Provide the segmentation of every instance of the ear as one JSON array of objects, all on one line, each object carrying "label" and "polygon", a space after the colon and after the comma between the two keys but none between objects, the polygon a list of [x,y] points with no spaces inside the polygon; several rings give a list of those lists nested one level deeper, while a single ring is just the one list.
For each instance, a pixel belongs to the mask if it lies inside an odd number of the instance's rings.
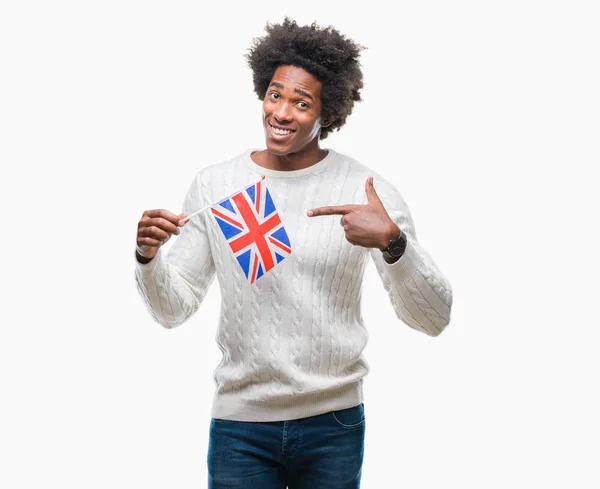
[{"label": "ear", "polygon": [[335,121],[328,119],[324,119],[321,124],[321,127],[328,127]]}]

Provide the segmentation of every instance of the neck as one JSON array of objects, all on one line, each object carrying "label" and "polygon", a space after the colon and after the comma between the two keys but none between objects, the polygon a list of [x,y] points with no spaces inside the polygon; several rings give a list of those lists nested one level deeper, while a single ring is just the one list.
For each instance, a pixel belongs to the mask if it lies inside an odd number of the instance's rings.
[{"label": "neck", "polygon": [[284,155],[274,154],[268,149],[252,154],[251,157],[256,163],[265,168],[280,171],[291,171],[300,170],[314,165],[319,162],[327,156],[328,152],[320,148],[317,143],[312,147],[296,153],[291,153]]}]

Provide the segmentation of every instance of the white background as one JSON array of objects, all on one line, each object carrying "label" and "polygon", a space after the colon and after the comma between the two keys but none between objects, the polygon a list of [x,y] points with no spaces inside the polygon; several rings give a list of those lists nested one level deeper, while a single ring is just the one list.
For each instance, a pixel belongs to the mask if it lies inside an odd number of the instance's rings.
[{"label": "white background", "polygon": [[362,488],[599,488],[599,294],[598,177],[591,176],[600,162],[599,17],[592,1],[397,1],[393,10],[381,1],[362,2],[360,7],[333,1],[215,3],[118,0],[37,2],[9,0],[0,6],[0,196],[3,212],[0,366],[0,486],[4,488],[204,488],[213,370],[221,356],[214,340],[219,310],[219,291],[215,282],[199,312],[187,324],[169,332],[152,322],[133,284],[135,226],[144,209],[159,207],[178,211],[194,174],[204,166],[223,161],[250,147],[263,147],[261,110],[243,54],[268,21],[281,22],[287,13],[301,23],[332,25],[368,48],[362,55],[365,83],[363,98],[343,129],[322,143],[357,159],[395,183],[413,212],[418,239],[453,285],[454,299],[451,325],[439,338],[430,338],[403,325],[396,318],[372,263],[367,270],[363,296],[364,316],[371,338],[364,354],[372,370],[365,380],[367,428]]}]

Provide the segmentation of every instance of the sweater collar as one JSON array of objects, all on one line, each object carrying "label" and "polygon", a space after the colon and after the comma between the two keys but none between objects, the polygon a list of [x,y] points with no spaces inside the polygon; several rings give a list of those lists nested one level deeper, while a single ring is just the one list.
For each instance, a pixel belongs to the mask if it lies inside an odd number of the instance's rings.
[{"label": "sweater collar", "polygon": [[306,176],[314,174],[330,166],[333,162],[337,160],[337,153],[331,149],[325,148],[328,152],[327,156],[315,164],[299,170],[285,171],[268,169],[261,166],[254,162],[251,157],[251,154],[261,150],[259,149],[249,149],[242,154],[242,157],[245,163],[253,170],[262,175],[265,175],[272,178],[293,178]]}]

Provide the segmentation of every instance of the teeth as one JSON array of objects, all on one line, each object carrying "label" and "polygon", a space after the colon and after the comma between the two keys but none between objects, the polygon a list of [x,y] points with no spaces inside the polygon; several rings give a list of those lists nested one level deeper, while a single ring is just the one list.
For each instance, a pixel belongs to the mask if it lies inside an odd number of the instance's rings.
[{"label": "teeth", "polygon": [[292,133],[292,131],[290,130],[284,130],[276,128],[272,126],[271,126],[273,130],[274,133],[280,135],[287,135]]}]

